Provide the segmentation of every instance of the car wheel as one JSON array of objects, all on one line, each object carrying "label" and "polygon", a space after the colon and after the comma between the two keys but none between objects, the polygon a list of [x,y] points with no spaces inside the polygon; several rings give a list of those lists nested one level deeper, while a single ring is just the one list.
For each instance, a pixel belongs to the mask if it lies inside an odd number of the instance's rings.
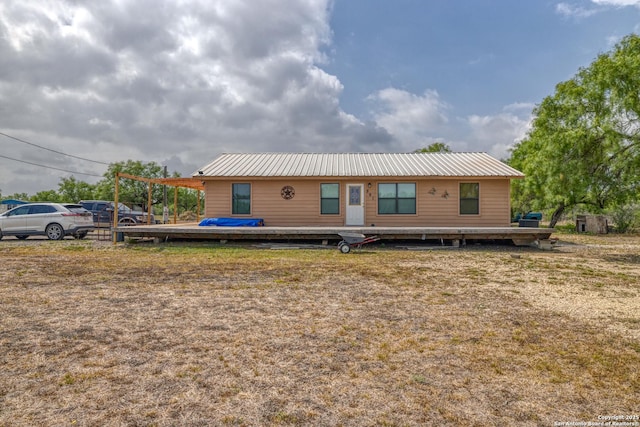
[{"label": "car wheel", "polygon": [[79,239],[84,239],[86,237],[87,233],[88,232],[79,232],[74,235],[74,238]]},{"label": "car wheel", "polygon": [[64,231],[63,227],[58,224],[54,223],[48,225],[45,230],[46,236],[47,234],[48,239],[53,240],[62,240],[64,237]]},{"label": "car wheel", "polygon": [[19,240],[24,240],[28,238],[28,235],[20,235],[16,236]]},{"label": "car wheel", "polygon": [[123,218],[119,220],[118,224],[124,226],[130,226],[136,224],[134,220],[130,218]]}]

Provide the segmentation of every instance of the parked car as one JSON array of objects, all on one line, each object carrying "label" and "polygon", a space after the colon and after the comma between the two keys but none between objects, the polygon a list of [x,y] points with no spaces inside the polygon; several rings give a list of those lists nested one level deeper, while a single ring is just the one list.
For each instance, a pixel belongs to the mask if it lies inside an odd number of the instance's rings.
[{"label": "parked car", "polygon": [[73,236],[78,239],[84,238],[88,232],[94,230],[94,226],[91,213],[78,204],[40,203],[32,203],[19,206],[0,214],[0,240],[4,236],[15,236],[19,239],[24,239],[32,235],[45,235],[51,240],[60,240],[69,235]]},{"label": "parked car", "polygon": [[[115,210],[115,203],[112,201],[96,200],[85,200],[78,202],[81,206],[93,214],[93,222],[96,227],[110,227],[113,223],[113,214]],[[148,224],[148,213],[134,210],[119,202],[118,215],[118,224],[122,225]],[[155,218],[153,214],[151,216],[151,224],[155,224]]]}]

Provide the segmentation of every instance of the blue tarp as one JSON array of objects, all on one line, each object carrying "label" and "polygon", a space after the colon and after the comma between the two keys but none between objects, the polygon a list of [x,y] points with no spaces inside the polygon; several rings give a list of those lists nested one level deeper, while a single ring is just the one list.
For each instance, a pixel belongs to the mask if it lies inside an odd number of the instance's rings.
[{"label": "blue tarp", "polygon": [[19,200],[11,199],[1,200],[0,204],[5,205],[16,205],[27,204],[28,202],[23,201]]},{"label": "blue tarp", "polygon": [[199,224],[199,226],[215,226],[238,227],[253,227],[264,226],[264,219],[252,219],[230,218],[204,218]]}]

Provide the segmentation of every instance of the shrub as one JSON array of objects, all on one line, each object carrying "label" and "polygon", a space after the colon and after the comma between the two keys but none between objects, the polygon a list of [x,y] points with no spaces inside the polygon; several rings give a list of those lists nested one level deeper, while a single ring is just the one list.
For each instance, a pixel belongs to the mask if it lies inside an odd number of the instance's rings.
[{"label": "shrub", "polygon": [[640,208],[635,205],[627,205],[614,208],[610,214],[612,220],[615,225],[615,231],[619,233],[627,233],[631,232],[636,228],[640,222]]}]

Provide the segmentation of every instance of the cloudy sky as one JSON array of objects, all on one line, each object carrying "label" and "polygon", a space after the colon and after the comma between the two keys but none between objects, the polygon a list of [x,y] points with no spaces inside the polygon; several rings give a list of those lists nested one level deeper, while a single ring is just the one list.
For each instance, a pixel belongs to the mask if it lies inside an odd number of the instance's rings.
[{"label": "cloudy sky", "polygon": [[3,195],[56,189],[60,178],[72,176],[91,183],[98,181],[109,163],[128,160],[153,161],[187,176],[222,152],[409,152],[438,141],[447,143],[454,151],[485,151],[499,158],[508,157],[508,148],[525,135],[533,107],[553,91],[556,84],[569,78],[629,33],[640,32],[640,0],[461,0],[439,1],[405,0],[1,0],[0,7],[0,190]]}]

